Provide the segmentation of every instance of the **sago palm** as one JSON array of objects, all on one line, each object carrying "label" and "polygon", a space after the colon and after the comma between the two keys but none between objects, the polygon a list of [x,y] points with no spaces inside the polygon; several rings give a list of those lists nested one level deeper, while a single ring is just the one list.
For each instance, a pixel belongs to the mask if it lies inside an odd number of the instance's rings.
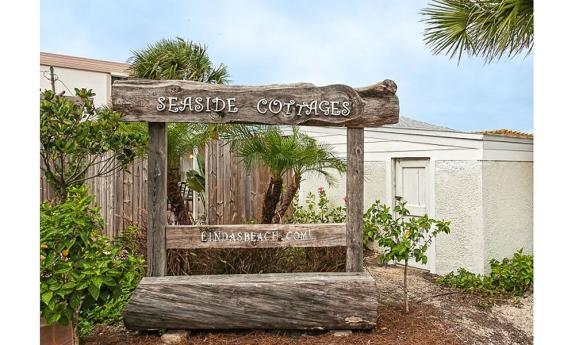
[{"label": "sago palm", "polygon": [[[302,175],[306,172],[313,172],[325,176],[330,183],[333,179],[329,169],[334,169],[340,172],[345,170],[345,164],[333,154],[330,147],[318,144],[314,139],[305,134],[301,133],[297,127],[293,127],[291,134],[287,135],[282,132],[280,128],[273,126],[252,126],[237,129],[232,140],[232,151],[242,159],[247,169],[251,169],[255,164],[262,163],[269,169],[271,176],[264,198],[261,214],[261,223],[279,222],[290,204],[301,183]],[[294,172],[294,183],[287,188],[282,199],[283,178],[289,172]]]},{"label": "sago palm", "polygon": [[530,55],[533,45],[534,25],[533,0],[433,0],[421,13],[424,17],[423,21],[426,25],[424,36],[424,41],[432,50],[434,54],[444,53],[452,58],[457,57],[459,62],[464,54],[483,57],[487,63],[505,56],[512,57],[524,52]]},{"label": "sago palm", "polygon": [[[214,68],[206,52],[206,47],[180,38],[174,39],[163,39],[141,50],[133,52],[133,56],[129,59],[131,75],[140,78],[162,80],[189,80],[220,84],[229,82],[229,76],[226,66],[222,64]],[[180,192],[178,184],[180,180],[180,156],[191,153],[194,147],[204,144],[206,136],[198,137],[194,135],[191,125],[181,123],[168,125],[168,198],[175,216],[176,222],[180,224],[192,224],[186,204]]]},{"label": "sago palm", "polygon": [[300,188],[304,173],[322,175],[330,186],[336,181],[330,172],[342,173],[346,171],[346,165],[340,158],[336,157],[331,146],[326,144],[320,144],[314,139],[306,135],[295,133],[300,139],[300,145],[298,149],[298,155],[292,168],[294,180],[284,189],[281,199],[276,209],[273,220],[274,223],[280,223],[282,218],[285,214],[290,206],[294,197]]}]

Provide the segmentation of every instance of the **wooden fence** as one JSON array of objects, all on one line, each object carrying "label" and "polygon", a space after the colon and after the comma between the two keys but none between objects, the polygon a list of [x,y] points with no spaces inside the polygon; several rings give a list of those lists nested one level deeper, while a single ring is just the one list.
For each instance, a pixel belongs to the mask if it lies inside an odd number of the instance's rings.
[{"label": "wooden fence", "polygon": [[[267,168],[261,165],[251,170],[246,170],[242,161],[230,152],[229,146],[222,141],[209,143],[206,153],[206,214],[207,224],[240,224],[252,221],[260,224],[261,210],[263,203],[263,197],[267,189],[270,178],[270,174]],[[285,178],[284,183],[292,180],[293,176],[289,175]]]},{"label": "wooden fence", "polygon": [[[105,226],[105,234],[110,237],[114,237],[120,233],[125,228],[130,225],[134,225],[138,226],[146,223],[147,211],[147,160],[140,159],[131,163],[125,171],[118,171],[108,176],[89,179],[86,183],[91,194],[95,195],[94,205],[100,207],[100,212],[104,220]],[[46,201],[54,197],[48,185],[43,174],[41,172],[41,200]],[[89,169],[87,176],[92,175],[97,166]]]},{"label": "wooden fence", "polygon": [[[246,170],[242,162],[230,152],[229,146],[222,141],[218,141],[209,144],[205,152],[206,174],[206,213],[205,218],[208,224],[240,224],[252,221],[259,222],[263,198],[269,182],[270,174],[264,166],[260,166],[250,171]],[[111,237],[116,237],[126,227],[130,225],[140,226],[146,224],[147,212],[147,173],[148,165],[146,159],[141,159],[130,164],[126,171],[119,171],[109,176],[94,178],[86,181],[90,191],[95,197],[95,206],[101,207],[101,214],[105,222],[105,234]],[[46,201],[53,197],[42,173],[41,176],[41,200]],[[288,177],[286,182],[292,178]]]}]

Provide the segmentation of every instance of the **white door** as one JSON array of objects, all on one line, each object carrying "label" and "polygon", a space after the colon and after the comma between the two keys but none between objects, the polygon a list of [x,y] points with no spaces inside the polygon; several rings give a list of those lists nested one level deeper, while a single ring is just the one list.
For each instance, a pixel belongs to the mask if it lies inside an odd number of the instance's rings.
[{"label": "white door", "polygon": [[[430,193],[429,168],[429,159],[414,159],[402,158],[400,159],[395,159],[395,173],[394,204],[402,201],[406,201],[406,206],[412,216],[419,217],[429,213],[429,197]],[[409,265],[413,267],[430,270],[430,263],[432,259],[431,255],[434,255],[434,250],[431,248],[427,252],[428,260],[427,264],[416,263],[415,259],[411,259]],[[430,247],[434,247],[432,243]]]}]

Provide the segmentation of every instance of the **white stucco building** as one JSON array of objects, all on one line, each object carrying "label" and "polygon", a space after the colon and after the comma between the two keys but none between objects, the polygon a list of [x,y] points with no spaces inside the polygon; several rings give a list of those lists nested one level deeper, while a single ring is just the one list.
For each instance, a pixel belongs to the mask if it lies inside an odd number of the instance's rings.
[{"label": "white stucco building", "polygon": [[[426,213],[433,218],[451,220],[451,234],[439,236],[428,252],[429,262],[424,266],[414,265],[438,274],[444,274],[462,267],[477,273],[487,273],[489,269],[489,258],[510,257],[518,248],[524,248],[526,252],[531,252],[533,247],[533,138],[528,134],[504,130],[480,133],[461,132],[402,117],[397,125],[365,129],[365,181],[364,204],[366,210],[377,198],[388,205],[394,205],[397,196],[406,201],[412,214],[421,215]],[[346,153],[346,129],[334,128],[301,127],[320,142],[331,144],[343,158]],[[325,188],[330,200],[342,205],[345,192],[345,175],[336,186],[328,187],[326,181],[316,176],[306,176],[300,194],[301,202],[309,191],[314,192],[321,186]]]},{"label": "white stucco building", "polygon": [[72,56],[42,52],[40,54],[40,90],[51,89],[50,70],[50,66],[54,67],[54,73],[56,77],[55,88],[57,93],[64,91],[66,96],[75,96],[74,88],[83,88],[92,89],[95,94],[94,103],[97,107],[111,104],[111,89],[112,81],[117,78],[127,78],[129,64]]}]

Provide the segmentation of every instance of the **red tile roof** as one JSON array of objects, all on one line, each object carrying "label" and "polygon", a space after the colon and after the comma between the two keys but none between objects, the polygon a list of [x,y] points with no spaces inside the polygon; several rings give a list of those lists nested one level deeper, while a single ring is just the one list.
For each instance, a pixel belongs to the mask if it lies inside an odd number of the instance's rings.
[{"label": "red tile roof", "polygon": [[490,130],[480,131],[479,133],[490,135],[497,135],[514,137],[529,138],[533,139],[533,134],[516,131],[505,129],[500,129],[496,130]]}]

